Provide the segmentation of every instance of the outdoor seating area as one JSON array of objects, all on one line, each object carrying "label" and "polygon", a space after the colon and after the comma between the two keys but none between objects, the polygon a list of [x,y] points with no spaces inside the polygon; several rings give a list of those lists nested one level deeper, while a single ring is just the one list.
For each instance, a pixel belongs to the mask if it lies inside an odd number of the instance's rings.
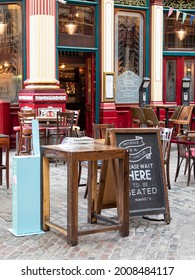
[{"label": "outdoor seating area", "polygon": [[77,137],[82,134],[78,125],[80,110],[66,110],[65,112],[57,111],[50,106],[42,112],[40,111],[41,115],[37,116],[36,111],[29,107],[21,108],[18,112],[18,119],[19,125],[14,127],[13,129],[15,133],[16,143],[16,152],[18,155],[25,154],[31,154],[32,148],[32,141],[31,143],[32,135],[32,119],[37,119],[39,123],[39,137],[41,145],[58,144],[62,141],[64,137],[69,136],[73,136]]},{"label": "outdoor seating area", "polygon": [[[172,144],[171,150],[170,171],[171,190],[168,192],[172,222],[168,225],[164,225],[163,221],[150,221],[139,216],[130,218],[130,222],[129,226],[130,232],[129,236],[125,238],[121,238],[117,231],[111,232],[104,232],[97,234],[79,236],[79,245],[75,247],[71,247],[66,243],[66,239],[63,234],[53,229],[44,234],[19,237],[16,237],[9,232],[12,223],[11,210],[12,199],[11,195],[12,183],[8,192],[4,176],[3,178],[3,184],[0,188],[1,213],[0,216],[0,233],[2,245],[0,249],[0,259],[17,260],[28,260],[33,259],[40,260],[44,259],[57,260],[55,259],[78,260],[82,259],[91,260],[121,259],[136,260],[144,260],[151,259],[166,260],[195,259],[193,245],[194,235],[193,231],[194,219],[194,186],[193,179],[188,187],[186,185],[187,175],[183,175],[183,170],[182,166],[176,183],[172,174],[175,174],[177,158],[177,149],[176,144]],[[62,204],[67,205],[66,198],[66,191],[67,187],[66,182],[66,171],[67,165],[59,164],[56,170],[55,164],[51,163],[50,167],[51,177],[51,203],[50,207],[51,213],[51,218],[58,220],[64,224],[67,222],[63,209]],[[87,218],[86,209],[87,202],[84,198],[85,188],[79,188],[78,194],[79,212],[79,219],[81,226],[86,229],[89,227],[84,227]],[[13,149],[10,153],[10,183],[12,180],[12,165]],[[87,178],[87,170],[83,168],[82,178],[82,182],[86,182]],[[112,208],[105,211],[115,217],[116,213]],[[148,240],[146,247],[142,245]],[[182,227],[181,221],[186,221]],[[105,252],[105,248],[111,248]],[[188,229],[188,234],[185,233]]]},{"label": "outdoor seating area", "polygon": [[[192,171],[195,170],[195,161],[193,160],[194,156],[194,148],[195,144],[194,131],[191,130],[192,124],[193,106],[182,106],[164,105],[154,104],[152,105],[147,105],[144,107],[131,107],[132,119],[132,127],[153,127],[160,128],[160,133],[162,137],[162,151],[164,159],[167,184],[168,188],[171,189],[170,176],[169,172],[170,152],[172,143],[176,143],[178,156],[177,161],[177,166],[175,174],[175,181],[176,183],[180,168],[184,160],[185,164],[184,174],[188,173],[187,185],[188,187],[192,178]],[[161,116],[161,111],[159,110],[164,110],[164,115]],[[163,136],[164,131],[166,131],[165,135],[169,137],[167,138]]]},{"label": "outdoor seating area", "polygon": [[[150,166],[149,172],[151,177],[153,188],[156,188],[154,180],[158,181],[158,188],[163,188],[159,192],[166,197],[161,199],[165,205],[161,208],[152,206],[151,214],[147,206],[147,211],[143,209],[139,210],[142,215],[162,215],[165,223],[170,224],[171,218],[168,196],[178,180],[183,160],[185,159],[184,175],[187,175],[186,186],[193,185],[192,172],[195,180],[195,157],[194,153],[195,141],[195,132],[190,130],[191,124],[186,119],[192,112],[193,106],[183,106],[179,108],[175,108],[170,119],[174,122],[174,127],[170,121],[170,127],[166,127],[166,121],[160,119],[160,115],[151,107],[138,108],[137,113],[132,108],[132,116],[133,128],[114,128],[114,123],[109,124],[93,123],[93,136],[88,139],[94,140],[93,144],[84,145],[79,143],[81,137],[88,138],[78,127],[78,119],[75,121],[75,113],[72,109],[64,112],[57,111],[55,116],[45,116],[37,117],[34,110],[19,111],[18,116],[20,123],[18,134],[18,144],[15,155],[19,157],[26,154],[31,157],[33,148],[32,129],[32,120],[38,120],[38,135],[42,148],[41,153],[42,169],[41,173],[42,205],[41,213],[42,219],[41,228],[45,233],[52,228],[66,237],[68,245],[73,246],[79,244],[80,236],[118,230],[121,237],[127,237],[129,233],[129,218],[131,221],[131,210],[129,210],[129,187],[134,186],[134,181],[137,175],[130,175],[131,169],[141,170],[145,166]],[[67,190],[66,195],[69,200],[67,207],[67,220],[66,227],[57,223],[52,219],[50,206],[54,197],[51,198],[50,170],[52,161],[63,161],[63,164],[55,164],[56,173],[63,165],[67,172]],[[81,189],[85,199],[88,195],[87,215],[89,224],[93,227],[83,231],[78,228],[80,221],[78,217],[79,213],[78,195]],[[9,150],[8,144],[5,157],[4,154],[5,142],[2,142],[1,157],[1,186],[2,184],[2,169],[7,170],[6,177],[7,188],[9,188],[9,161],[7,157]],[[173,167],[171,151],[174,144],[177,157],[177,164],[174,171],[176,181],[172,181]],[[144,145],[143,150],[150,151],[148,155],[141,158],[141,164],[137,160],[138,154],[144,152],[139,147]],[[70,142],[61,144],[65,137],[77,138],[76,147]],[[116,210],[114,222],[109,215],[102,215],[106,209],[109,213],[110,209]],[[100,226],[99,221],[103,221],[111,225]],[[160,173],[160,177],[156,177],[155,167]],[[185,121],[179,122],[179,128],[175,123],[181,119]],[[2,164],[4,155],[7,163]],[[85,183],[83,183],[83,172],[85,176]],[[116,140],[118,132],[120,141]],[[1,135],[2,140],[7,135]],[[133,210],[136,216],[137,209]],[[137,205],[134,201],[131,205]],[[132,153],[135,148],[136,154]],[[77,127],[74,131],[73,125]],[[113,189],[109,190],[111,184]],[[141,145],[135,142],[140,141]],[[78,188],[85,185],[85,188]],[[134,155],[136,160],[134,165]],[[141,179],[146,178],[142,175]]]}]

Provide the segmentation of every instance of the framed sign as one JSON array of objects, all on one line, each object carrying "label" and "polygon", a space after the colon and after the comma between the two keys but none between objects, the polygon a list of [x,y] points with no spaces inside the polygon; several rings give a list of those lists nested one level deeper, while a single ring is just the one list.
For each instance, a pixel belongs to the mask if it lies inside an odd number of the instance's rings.
[{"label": "framed sign", "polygon": [[110,141],[111,145],[120,147],[128,150],[129,154],[129,183],[130,181],[129,192],[130,206],[129,213],[131,216],[142,215],[164,214],[164,219],[166,223],[170,223],[170,213],[168,197],[168,192],[166,184],[165,172],[161,144],[160,133],[160,129],[156,128],[132,128],[128,129],[120,128],[109,129]]},{"label": "framed sign", "polygon": [[106,102],[111,102],[115,100],[115,76],[114,72],[104,72],[103,75],[103,101]]}]

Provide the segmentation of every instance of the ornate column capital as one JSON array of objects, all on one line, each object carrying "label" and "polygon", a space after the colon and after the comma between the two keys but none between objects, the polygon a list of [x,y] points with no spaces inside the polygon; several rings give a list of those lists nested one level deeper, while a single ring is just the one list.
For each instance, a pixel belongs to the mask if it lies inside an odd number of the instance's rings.
[{"label": "ornate column capital", "polygon": [[162,6],[163,4],[163,0],[152,0],[150,1],[151,5],[155,5]]}]

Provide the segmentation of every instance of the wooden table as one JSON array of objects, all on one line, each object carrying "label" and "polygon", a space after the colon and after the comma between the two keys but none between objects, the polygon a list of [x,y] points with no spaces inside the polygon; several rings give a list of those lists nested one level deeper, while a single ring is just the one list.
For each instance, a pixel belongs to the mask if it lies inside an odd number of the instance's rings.
[{"label": "wooden table", "polygon": [[36,118],[39,122],[41,125],[53,125],[57,123],[57,117],[51,117],[41,116],[37,116]]},{"label": "wooden table", "polygon": [[[70,145],[51,145],[42,147],[42,174],[43,178],[42,182],[43,216],[43,230],[46,231],[52,227],[61,232],[67,236],[67,243],[72,246],[78,245],[78,236],[88,234],[114,230],[119,230],[120,235],[124,237],[129,235],[129,178],[128,153],[125,149],[96,143],[93,144],[83,144],[78,145],[74,144]],[[96,223],[99,218],[111,222],[111,220],[95,212],[97,185],[97,160],[103,160],[106,162],[113,159],[113,168],[116,167],[116,159],[118,163],[118,168],[115,169],[118,198],[117,196],[119,221],[113,225],[108,225],[97,229],[94,224],[92,229],[79,231],[78,226],[78,164],[82,161],[89,161],[88,176],[88,223]],[[67,164],[67,229],[61,227],[55,224],[50,222],[50,205],[49,158],[66,160]],[[100,185],[104,183],[104,178],[101,179]]]},{"label": "wooden table", "polygon": [[169,125],[169,111],[170,109],[174,109],[178,107],[178,105],[170,104],[149,104],[150,107],[155,108],[156,108],[156,111],[158,119],[160,120],[160,109],[164,109],[165,111],[165,127],[167,127],[168,129]]}]

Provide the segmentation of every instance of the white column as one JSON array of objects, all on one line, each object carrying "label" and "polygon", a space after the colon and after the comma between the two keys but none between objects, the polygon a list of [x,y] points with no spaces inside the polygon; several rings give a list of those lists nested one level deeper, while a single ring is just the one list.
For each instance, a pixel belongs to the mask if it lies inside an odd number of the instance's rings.
[{"label": "white column", "polygon": [[112,0],[104,0],[106,1],[102,1],[102,33],[101,31],[102,37],[102,68],[103,72],[113,72],[114,70],[114,1]]},{"label": "white column", "polygon": [[58,88],[57,84],[59,83],[56,79],[56,57],[55,53],[56,45],[55,23],[56,1],[54,0],[28,0],[29,16],[29,51],[29,58],[26,60],[29,61],[29,78],[25,82],[27,88],[47,87],[51,87]]},{"label": "white column", "polygon": [[151,26],[151,102],[155,101],[159,102],[163,101],[163,48],[163,6],[154,5],[152,6],[151,7],[151,15],[152,19]]}]

